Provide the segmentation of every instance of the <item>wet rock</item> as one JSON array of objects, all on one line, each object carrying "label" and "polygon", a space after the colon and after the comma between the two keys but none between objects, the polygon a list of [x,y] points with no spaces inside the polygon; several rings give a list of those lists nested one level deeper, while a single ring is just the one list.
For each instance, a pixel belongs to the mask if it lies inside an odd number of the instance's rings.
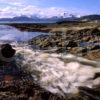
[{"label": "wet rock", "polygon": [[[89,54],[87,53],[92,54],[90,53],[91,51],[100,50],[100,45],[96,45],[98,44],[97,43],[99,44],[100,40],[100,30],[97,28],[84,28],[86,29],[74,30],[68,30],[64,33],[59,31],[54,31],[51,33],[49,34],[51,35],[41,35],[36,37],[29,41],[30,46],[31,45],[34,45],[40,49],[43,49],[41,50],[46,49],[46,50],[48,49],[52,49],[56,47],[57,49],[57,53],[60,53],[65,52],[74,54],[79,55],[77,54],[84,56],[88,55]],[[98,51],[97,53],[99,53]]]},{"label": "wet rock", "polygon": [[89,59],[94,60],[100,59],[100,49],[98,50],[89,51],[86,55],[83,56]]},{"label": "wet rock", "polygon": [[67,47],[77,47],[78,46],[77,42],[73,41],[69,41],[69,44],[68,42]]},{"label": "wet rock", "polygon": [[95,34],[93,35],[97,36],[95,35],[100,36],[100,30],[98,28],[94,28],[91,30],[91,34]]},{"label": "wet rock", "polygon": [[85,100],[100,100],[100,90],[95,89],[97,88],[93,89],[86,87],[79,87],[80,93],[82,95],[85,97],[87,97],[87,99]]},{"label": "wet rock", "polygon": [[89,42],[91,39],[91,37],[89,36],[85,37],[83,37],[82,41]]},{"label": "wet rock", "polygon": [[91,50],[98,50],[99,49],[100,51],[100,46],[98,45],[96,45],[92,47]]}]

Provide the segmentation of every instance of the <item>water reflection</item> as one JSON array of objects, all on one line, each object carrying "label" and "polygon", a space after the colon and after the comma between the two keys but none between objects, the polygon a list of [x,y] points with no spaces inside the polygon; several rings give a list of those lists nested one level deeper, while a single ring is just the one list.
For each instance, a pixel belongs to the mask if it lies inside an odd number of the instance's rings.
[{"label": "water reflection", "polygon": [[81,47],[86,46],[91,46],[95,45],[96,46],[100,46],[100,42],[80,42],[80,44],[79,44]]},{"label": "water reflection", "polygon": [[26,41],[33,38],[33,37],[37,36],[41,34],[45,34],[47,33],[37,32],[27,32],[25,31],[23,32],[13,27],[6,25],[0,25],[0,41]]}]

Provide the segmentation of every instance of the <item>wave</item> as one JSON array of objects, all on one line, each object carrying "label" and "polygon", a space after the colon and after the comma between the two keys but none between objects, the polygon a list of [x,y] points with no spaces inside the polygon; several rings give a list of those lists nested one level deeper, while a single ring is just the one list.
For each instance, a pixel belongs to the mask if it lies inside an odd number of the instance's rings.
[{"label": "wave", "polygon": [[92,88],[98,85],[100,85],[100,77],[98,77],[94,78],[96,74],[96,73],[100,73],[100,63],[95,61],[88,60],[81,57],[79,57],[69,54],[64,55],[62,54],[50,53],[46,53],[43,51],[37,51],[33,50],[27,46],[25,47],[15,47],[16,51],[17,49],[16,60],[17,64],[24,70],[22,71],[28,71],[26,72],[30,73],[33,78],[41,87],[54,94],[58,94],[59,95],[64,96],[68,94],[76,94],[79,92],[79,88],[77,88],[81,86],[83,87],[87,87]]}]

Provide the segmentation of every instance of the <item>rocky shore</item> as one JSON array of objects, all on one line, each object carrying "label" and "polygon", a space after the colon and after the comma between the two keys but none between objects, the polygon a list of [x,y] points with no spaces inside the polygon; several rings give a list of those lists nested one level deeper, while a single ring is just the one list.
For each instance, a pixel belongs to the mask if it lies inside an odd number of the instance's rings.
[{"label": "rocky shore", "polygon": [[2,88],[1,86],[0,89],[0,99],[3,100],[54,100],[52,99],[57,100],[99,100],[100,98],[100,87],[98,88],[90,89],[92,88],[83,87],[79,87],[80,92],[79,93],[75,95],[70,95],[70,93],[68,97],[66,94],[66,98],[62,97],[60,97],[57,95],[55,95],[49,92],[34,84],[32,84],[28,82],[25,83],[25,81],[23,86],[20,82],[20,84],[16,84],[16,86],[14,85],[7,86]]},{"label": "rocky shore", "polygon": [[13,81],[8,83],[3,81],[4,82],[0,82],[1,86],[0,87],[0,100],[49,100],[48,97],[49,99],[51,95],[51,98],[58,98],[60,100],[60,97],[58,97],[47,91],[42,88],[38,85],[33,82],[33,80],[29,80],[29,78],[24,78],[26,79],[22,78],[24,79],[14,80]]},{"label": "rocky shore", "polygon": [[[26,75],[26,77],[22,77],[21,79],[12,81],[13,82],[1,82],[0,89],[0,100],[100,100],[100,67],[97,61],[99,62],[100,60],[100,25],[97,23],[93,24],[92,22],[88,22],[68,23],[66,25],[65,21],[64,23],[48,24],[17,24],[11,24],[11,26],[13,26],[23,31],[36,31],[47,32],[47,35],[40,35],[29,40],[28,43],[33,49],[29,49],[20,47],[15,47],[17,51],[17,56],[18,65],[19,65],[25,70],[29,71],[31,76]],[[65,55],[65,56],[61,58],[60,56],[61,54]],[[78,90],[77,93],[73,94],[76,90]],[[74,54],[72,55],[66,56],[68,55],[66,54]],[[39,82],[36,81],[35,78],[37,78]],[[77,56],[78,56],[82,56],[78,58]],[[83,57],[87,59],[80,58]],[[86,60],[89,59],[91,60]]]},{"label": "rocky shore", "polygon": [[100,29],[98,28],[86,28],[84,29],[76,29],[70,30],[70,29],[64,32],[58,31],[53,31],[50,33],[46,35],[40,35],[36,37],[35,37],[31,40],[29,42],[30,45],[35,45],[33,46],[39,49],[46,50],[50,50],[55,48],[55,52],[60,53],[69,53],[74,54],[76,55],[85,57],[91,59],[99,59],[100,57]]},{"label": "rocky shore", "polygon": [[21,67],[26,74],[25,74],[21,77],[19,79],[8,82],[9,81],[5,82],[7,81],[0,82],[0,100],[100,100],[100,83],[99,79],[100,75],[100,68],[97,66],[99,66],[97,62],[81,58],[76,57],[78,56],[69,55],[65,55],[63,56],[59,54],[55,53],[45,53],[42,51],[37,51],[37,52],[27,47],[26,49],[22,47],[15,47],[17,51],[16,58],[16,64]]},{"label": "rocky shore", "polygon": [[100,83],[99,79],[100,75],[100,69],[95,61],[87,60],[88,59],[79,58],[75,56],[71,55],[66,55],[62,56],[58,54],[54,53],[44,53],[43,51],[35,52],[34,50],[30,49],[27,48],[27,49],[21,47],[17,47],[16,49],[17,51],[16,60],[18,65],[20,65],[23,70],[28,73],[30,73],[31,76],[27,77],[29,76],[27,75],[19,80],[13,82],[13,84],[9,86],[2,86],[0,94],[1,100],[99,100],[100,98]]},{"label": "rocky shore", "polygon": [[89,28],[98,27],[100,30],[100,21],[60,21],[62,22],[50,23],[5,23],[5,25],[9,25],[13,27],[17,28],[22,31],[37,32],[51,32],[56,31],[54,32],[59,31],[61,32],[62,30],[66,30],[65,31],[69,29],[71,30],[72,29],[78,29],[82,28],[80,29]]},{"label": "rocky shore", "polygon": [[39,49],[53,52],[62,53],[71,53],[76,55],[85,57],[89,59],[99,59],[100,57],[100,25],[99,21],[62,21],[64,22],[51,23],[51,24],[46,23],[30,24],[15,24],[7,24],[9,25],[19,29],[19,30],[24,31],[30,31],[35,32],[33,31],[42,32],[47,32],[47,35],[40,35],[36,37],[32,38],[34,39],[29,40],[29,44],[35,49]]}]

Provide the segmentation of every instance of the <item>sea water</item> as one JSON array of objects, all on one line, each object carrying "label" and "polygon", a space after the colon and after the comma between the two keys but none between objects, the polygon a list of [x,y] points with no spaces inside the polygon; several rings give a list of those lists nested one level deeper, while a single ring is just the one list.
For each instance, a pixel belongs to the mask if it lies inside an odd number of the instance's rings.
[{"label": "sea water", "polygon": [[10,42],[11,41],[27,41],[31,39],[36,36],[43,34],[47,34],[48,33],[38,32],[33,32],[21,31],[11,26],[5,25],[0,25],[0,41],[6,41]]},{"label": "sea water", "polygon": [[17,50],[16,59],[18,65],[20,65],[23,70],[29,72],[34,79],[41,87],[54,94],[58,94],[59,95],[64,96],[68,94],[76,94],[79,92],[78,87],[82,86],[83,87],[87,87],[92,88],[98,85],[100,85],[100,77],[97,77],[95,80],[94,77],[96,73],[100,73],[100,64],[98,60],[98,62],[89,60],[84,58],[75,56],[71,54],[66,54],[66,55],[54,53],[46,53],[40,50],[41,51],[34,51],[33,49],[26,47],[16,47],[15,49]]}]

